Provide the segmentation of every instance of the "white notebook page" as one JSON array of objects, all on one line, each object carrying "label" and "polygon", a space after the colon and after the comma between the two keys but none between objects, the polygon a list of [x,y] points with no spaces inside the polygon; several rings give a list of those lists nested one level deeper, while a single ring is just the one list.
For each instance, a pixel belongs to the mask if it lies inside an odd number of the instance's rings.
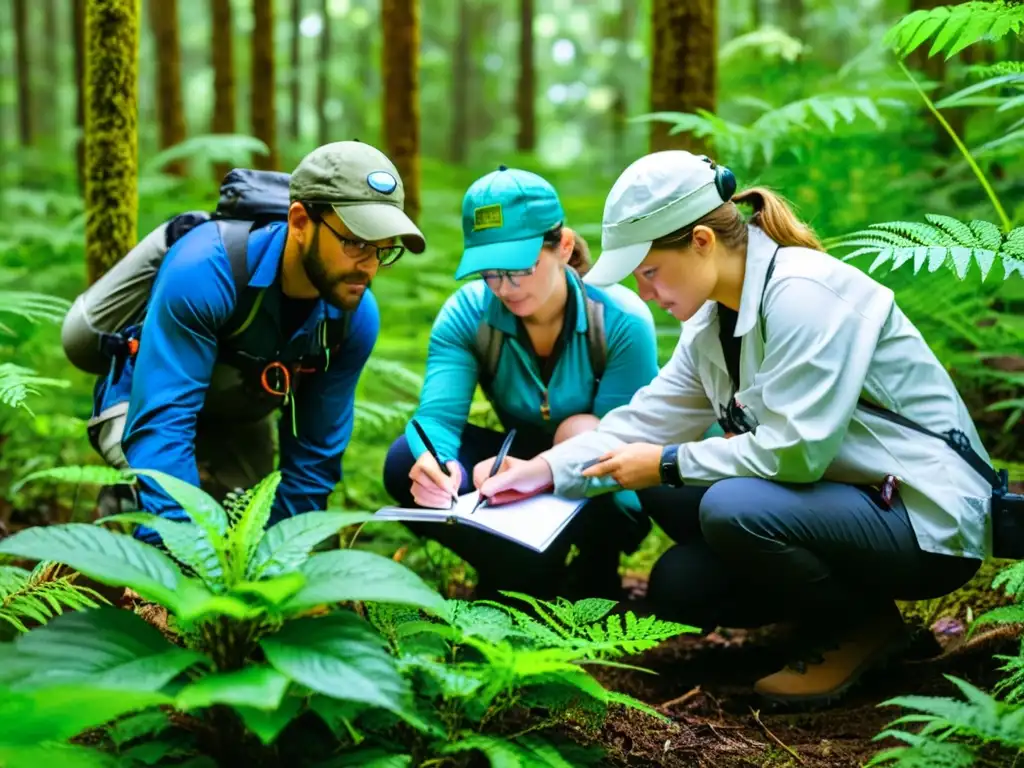
[{"label": "white notebook page", "polygon": [[472,521],[479,525],[501,533],[506,536],[538,550],[544,550],[565,526],[585,499],[568,499],[550,494],[542,494],[512,503],[494,506],[486,504],[470,514],[479,497],[477,491],[459,497],[458,505],[449,514]]}]

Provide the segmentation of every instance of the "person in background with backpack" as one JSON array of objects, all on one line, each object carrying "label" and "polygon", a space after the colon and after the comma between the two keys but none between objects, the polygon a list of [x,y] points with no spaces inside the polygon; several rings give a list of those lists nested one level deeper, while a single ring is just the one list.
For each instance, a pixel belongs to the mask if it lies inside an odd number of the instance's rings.
[{"label": "person in background with backpack", "polygon": [[[466,423],[478,382],[505,430],[517,429],[510,456],[531,457],[559,441],[594,428],[600,416],[625,403],[658,372],[654,321],[646,304],[622,285],[609,291],[585,286],[578,275],[590,266],[586,242],[564,224],[565,215],[557,193],[547,181],[532,173],[503,166],[473,183],[463,197],[462,216],[465,249],[455,279],[477,276],[446,300],[432,327],[423,388],[415,418],[451,474],[444,473],[411,424],[389,449],[384,469],[384,487],[402,506],[449,507],[453,496],[472,489],[472,471],[487,471],[507,434]],[[434,538],[472,564],[480,575],[476,596],[496,596],[497,589],[518,590],[534,595],[620,596],[619,554],[637,546],[650,527],[635,507],[635,496],[625,494],[588,505],[543,555],[470,527],[407,523],[416,534]],[[570,572],[565,571],[566,554],[574,542],[580,551]]]},{"label": "person in background with backpack", "polygon": [[[756,188],[735,195],[736,181],[728,169],[683,150],[648,154],[625,169],[607,196],[600,259],[585,279],[604,285],[635,274],[641,297],[656,301],[685,325],[670,362],[628,404],[605,415],[598,428],[479,483],[480,493],[495,504],[548,489],[575,499],[625,488],[637,491],[643,508],[676,543],[652,568],[647,596],[653,614],[706,629],[788,623],[806,656],[756,681],[754,691],[773,702],[823,704],[843,694],[864,671],[903,649],[909,637],[895,601],[938,598],[966,584],[990,552],[995,475],[972,420],[950,376],[894,300],[893,292],[857,268],[826,254],[815,236],[776,194]],[[701,436],[716,417],[732,438]],[[754,215],[747,221],[735,204],[752,203]]]},{"label": "person in background with backpack", "polygon": [[[323,145],[305,156],[291,175],[245,171],[229,174],[222,189],[221,204],[213,218],[186,214],[157,229],[83,299],[65,322],[64,345],[72,361],[88,361],[95,351],[94,321],[106,320],[108,329],[99,335],[99,346],[110,353],[109,372],[98,380],[90,436],[101,455],[114,467],[158,470],[206,490],[219,500],[234,489],[251,487],[274,469],[275,443],[279,444],[281,481],[273,504],[271,523],[307,511],[322,510],[342,474],[342,458],[352,432],[356,384],[379,334],[378,305],[369,285],[380,268],[394,265],[406,250],[423,253],[425,237],[404,212],[404,187],[394,164],[377,149],[355,140]],[[150,478],[139,477],[142,510],[173,520],[188,519],[181,507]],[[155,274],[150,294],[130,302],[123,297],[142,283],[132,269]],[[154,531],[140,527],[136,536],[157,543]],[[284,411],[276,427],[273,414]]]}]

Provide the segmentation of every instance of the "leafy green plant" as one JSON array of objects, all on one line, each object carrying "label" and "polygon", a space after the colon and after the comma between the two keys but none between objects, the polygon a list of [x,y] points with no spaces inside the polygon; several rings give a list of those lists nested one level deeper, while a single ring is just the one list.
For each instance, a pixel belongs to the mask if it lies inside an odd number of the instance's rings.
[{"label": "leafy green plant", "polygon": [[932,56],[944,52],[947,59],[969,46],[983,40],[991,42],[1012,33],[1019,33],[1024,27],[1024,5],[1008,0],[997,0],[993,2],[969,2],[956,5],[917,10],[905,16],[887,32],[885,42],[893,47],[900,56],[905,57],[930,39],[935,38],[927,55]]},{"label": "leafy green plant", "polygon": [[31,571],[12,565],[0,565],[0,640],[8,638],[10,631],[27,632],[29,628],[25,622],[42,624],[66,610],[78,610],[97,607],[105,599],[94,590],[76,583],[76,574],[64,574],[61,566],[46,562],[40,562]]}]

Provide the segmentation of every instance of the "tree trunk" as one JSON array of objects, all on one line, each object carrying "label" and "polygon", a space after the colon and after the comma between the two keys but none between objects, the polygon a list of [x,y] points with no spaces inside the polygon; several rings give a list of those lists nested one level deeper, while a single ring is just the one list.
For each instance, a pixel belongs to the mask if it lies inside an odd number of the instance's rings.
[{"label": "tree trunk", "polygon": [[[48,0],[43,6],[44,17],[44,37],[47,42],[45,49],[45,64],[44,69],[47,87],[55,86],[64,82],[61,70],[61,55],[63,46],[60,37],[60,28],[58,22],[57,0]],[[62,111],[59,96],[55,93],[48,110],[41,111],[46,117],[42,130],[43,135],[58,146],[63,126],[61,122]]]},{"label": "tree trunk", "polygon": [[254,10],[255,24],[252,36],[251,117],[253,134],[268,146],[270,152],[266,155],[258,155],[255,160],[256,167],[265,170],[278,170],[279,163],[276,137],[275,82],[274,33],[273,0],[254,0]]},{"label": "tree trunk", "polygon": [[781,0],[780,9],[783,22],[783,28],[792,36],[802,40],[804,31],[803,19],[804,17],[804,0]]},{"label": "tree trunk", "polygon": [[[157,52],[157,79],[156,86],[157,120],[159,124],[160,148],[165,149],[183,142],[186,136],[181,80],[181,63],[177,0],[161,0],[149,4],[148,11]],[[178,176],[185,176],[186,166],[182,159],[169,163],[165,168],[166,172]]]},{"label": "tree trunk", "polygon": [[520,69],[517,87],[517,110],[519,129],[517,136],[517,150],[521,152],[531,152],[535,149],[536,141],[535,101],[536,87],[536,76],[534,64],[533,24],[534,14],[534,0],[520,0],[520,32],[519,51]]},{"label": "tree trunk", "polygon": [[462,164],[467,160],[469,139],[468,121],[470,78],[470,0],[457,0],[457,18],[454,45],[452,53],[451,98],[452,107],[450,128],[449,157],[452,163]]},{"label": "tree trunk", "polygon": [[[233,44],[234,33],[231,0],[211,0],[212,39],[211,40],[212,64],[214,72],[214,103],[211,122],[211,133],[216,134],[234,134],[236,130],[236,95]],[[230,169],[229,164],[219,163],[214,169],[216,179],[219,183]]]},{"label": "tree trunk", "polygon": [[[651,76],[651,111],[694,112],[699,109],[714,111],[716,102],[717,76],[717,58],[713,53],[717,40],[717,16],[715,0],[653,0]],[[669,136],[670,123],[652,121],[650,131],[650,150],[684,149],[699,155],[707,151],[704,143],[687,132]]]},{"label": "tree trunk", "polygon": [[92,283],[137,243],[137,64],[139,33],[139,0],[89,0],[86,12],[85,37],[86,42],[85,71],[86,94],[85,105],[86,169],[85,207],[86,219],[86,259],[88,279]]},{"label": "tree trunk", "polygon": [[317,102],[318,142],[321,146],[329,142],[330,127],[326,111],[330,66],[330,61],[332,45],[331,40],[331,24],[328,11],[331,0],[321,0],[321,10],[322,24],[319,53],[316,104]]},{"label": "tree trunk", "polygon": [[301,125],[301,42],[300,28],[302,12],[301,0],[291,0],[291,71],[290,76],[291,96],[290,135],[293,140],[299,140]]},{"label": "tree trunk", "polygon": [[633,39],[637,9],[633,0],[620,0],[620,11],[618,21],[618,48],[616,73],[614,77],[615,87],[615,95],[610,112],[612,121],[612,156],[616,168],[626,165],[627,149],[626,137],[629,127],[628,119],[629,105],[629,84],[631,73],[629,57],[629,44]]},{"label": "tree trunk", "polygon": [[76,100],[75,123],[78,134],[76,141],[76,153],[79,189],[85,195],[85,144],[84,135],[85,113],[85,93],[86,89],[85,72],[85,0],[74,0],[73,12],[74,16],[73,33],[74,45],[74,74],[76,90]]},{"label": "tree trunk", "polygon": [[402,178],[405,191],[405,211],[415,222],[420,212],[420,170],[419,75],[418,68],[420,37],[418,0],[381,0],[381,16],[383,39],[387,44],[382,47],[382,71],[384,83],[383,106],[383,127],[385,151],[396,166]]},{"label": "tree trunk", "polygon": [[34,128],[33,123],[34,111],[29,66],[29,39],[27,14],[28,10],[26,0],[14,0],[13,10],[16,54],[18,107],[19,125],[19,140],[22,147],[31,147],[34,142]]}]

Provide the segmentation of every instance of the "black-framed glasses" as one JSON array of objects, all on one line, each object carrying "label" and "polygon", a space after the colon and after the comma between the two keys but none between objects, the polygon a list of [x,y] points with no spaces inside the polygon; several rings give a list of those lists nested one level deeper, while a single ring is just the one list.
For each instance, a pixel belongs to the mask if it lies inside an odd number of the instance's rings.
[{"label": "black-framed glasses", "polygon": [[312,205],[303,204],[307,212],[316,224],[325,226],[342,245],[342,251],[348,257],[359,263],[375,256],[382,268],[391,266],[404,255],[406,249],[403,245],[380,246],[361,240],[347,237],[336,230],[322,218],[322,212]]},{"label": "black-framed glasses", "polygon": [[[500,286],[503,279],[507,279],[512,286],[518,288],[519,286],[518,278],[531,276],[535,273],[540,256],[538,252],[538,262],[529,268],[514,270],[483,270],[478,273],[479,277],[485,280],[490,288],[496,291]],[[562,232],[561,224],[544,234],[542,247],[555,247],[561,242]]]}]

